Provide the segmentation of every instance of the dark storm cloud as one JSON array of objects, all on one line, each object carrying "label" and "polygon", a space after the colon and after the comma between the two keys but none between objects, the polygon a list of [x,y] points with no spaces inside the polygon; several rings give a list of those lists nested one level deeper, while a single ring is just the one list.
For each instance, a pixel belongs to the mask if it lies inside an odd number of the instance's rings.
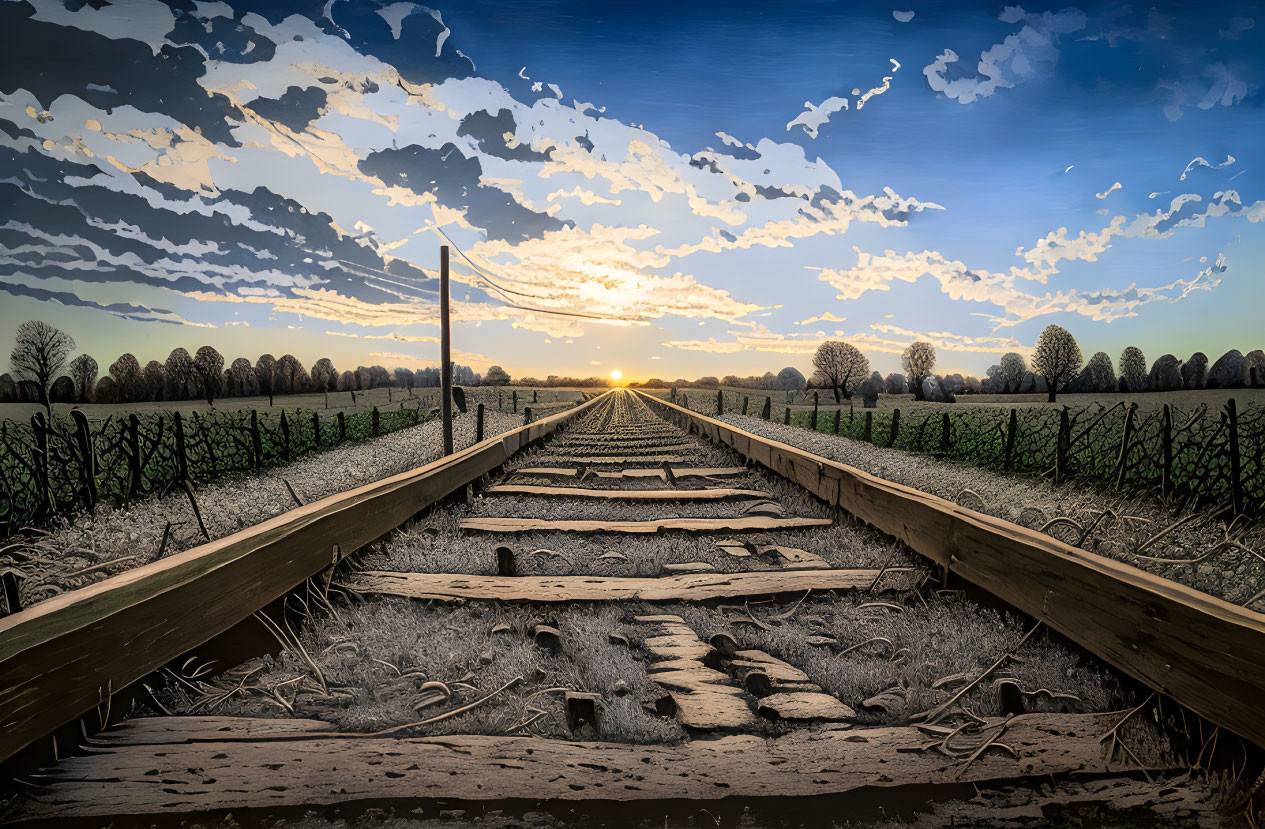
[{"label": "dark storm cloud", "polygon": [[478,158],[466,158],[455,145],[450,143],[437,150],[414,145],[371,153],[358,164],[361,171],[378,177],[386,184],[404,187],[418,194],[434,193],[444,205],[466,207],[468,221],[487,230],[489,238],[513,241],[539,237],[546,231],[557,230],[569,225],[550,216],[527,209],[501,190],[480,185],[482,168]]},{"label": "dark storm cloud", "polygon": [[507,146],[504,135],[516,133],[517,125],[511,112],[506,109],[500,109],[495,116],[486,111],[480,110],[470,114],[464,118],[458,130],[457,135],[475,137],[480,149],[485,153],[508,160],[537,162],[550,160],[550,154],[536,151],[521,143],[512,149]]},{"label": "dark storm cloud", "polygon": [[[196,80],[206,72],[203,56],[194,48],[164,45],[156,57],[147,44],[132,40],[115,40],[86,31],[29,19],[31,7],[23,3],[0,2],[0,31],[5,32],[5,46],[0,51],[0,91],[12,93],[25,88],[46,107],[61,94],[72,94],[105,111],[128,104],[143,112],[161,113],[199,130],[207,139],[231,146],[239,146],[229,131],[228,118],[239,118],[226,97],[217,94],[209,97]],[[86,76],[91,78],[95,87],[109,86],[114,92],[85,87]]]},{"label": "dark storm cloud", "polygon": [[290,86],[280,98],[256,98],[247,105],[262,117],[279,122],[294,132],[300,132],[319,115],[327,100],[326,91],[318,87],[301,88],[296,86]]}]

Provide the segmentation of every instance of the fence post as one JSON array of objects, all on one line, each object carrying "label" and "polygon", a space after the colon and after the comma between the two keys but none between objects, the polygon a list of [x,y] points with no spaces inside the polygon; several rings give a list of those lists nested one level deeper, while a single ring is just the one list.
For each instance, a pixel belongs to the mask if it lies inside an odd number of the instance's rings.
[{"label": "fence post", "polygon": [[1170,404],[1165,403],[1162,410],[1161,438],[1162,442],[1162,471],[1161,490],[1163,495],[1170,495],[1173,489],[1172,476],[1172,414]]},{"label": "fence post", "polygon": [[280,429],[282,433],[282,452],[284,460],[289,460],[291,452],[291,439],[289,423],[284,408],[280,417]]},{"label": "fence post", "polygon": [[815,391],[814,394],[814,401],[811,425],[813,430],[816,431],[818,427],[819,413],[818,414],[819,404],[819,393]]},{"label": "fence post", "polygon": [[1059,484],[1066,473],[1067,455],[1070,439],[1070,424],[1068,409],[1065,405],[1060,412],[1059,428],[1056,440],[1056,452],[1054,474],[1054,483]]},{"label": "fence post", "polygon": [[761,416],[765,421],[771,420],[771,396],[765,398],[764,405],[762,409]]},{"label": "fence post", "polygon": [[532,411],[531,407],[524,407],[524,419],[523,421],[524,425],[529,424],[532,420]]},{"label": "fence post", "polygon": [[940,448],[941,454],[947,454],[949,450],[951,426],[950,414],[946,411],[942,413]]},{"label": "fence post", "polygon": [[512,408],[514,412],[518,412],[518,391],[513,389],[512,394]]},{"label": "fence post", "polygon": [[76,438],[82,464],[83,482],[89,510],[94,509],[97,503],[98,495],[96,480],[96,472],[95,455],[92,438],[87,419],[82,410],[76,408],[71,411],[71,416],[75,423],[76,429]]},{"label": "fence post", "polygon": [[340,410],[337,414],[338,439],[340,444],[346,441],[346,424],[345,413]]},{"label": "fence post", "polygon": [[723,390],[717,390],[717,416],[723,415],[724,411],[724,395]]},{"label": "fence post", "polygon": [[1137,403],[1131,403],[1126,411],[1125,420],[1120,451],[1117,463],[1117,470],[1115,486],[1119,489],[1122,485],[1126,467],[1127,458],[1131,444],[1135,421],[1137,407]]},{"label": "fence post", "polygon": [[872,442],[872,418],[873,414],[872,410],[865,410],[865,420],[863,440],[867,442]]},{"label": "fence post", "polygon": [[40,513],[41,517],[47,517],[52,515],[53,509],[49,475],[49,467],[48,424],[43,414],[38,412],[31,417],[31,423],[36,446],[35,455],[35,464],[37,472],[37,484],[41,506]]},{"label": "fence post", "polygon": [[371,421],[371,436],[374,438],[378,437],[380,432],[380,416],[378,407],[374,406],[372,410]]},{"label": "fence post", "polygon": [[837,408],[834,416],[833,431],[836,436],[840,433],[841,420],[842,408]]},{"label": "fence post", "polygon": [[321,433],[320,418],[318,413],[314,411],[312,414],[312,419],[314,439],[314,448],[319,450],[321,442]]},{"label": "fence post", "polygon": [[897,441],[899,434],[900,410],[895,407],[893,413],[889,438],[888,447],[894,447]]},{"label": "fence post", "polygon": [[484,438],[484,433],[485,405],[482,403],[478,403],[476,411],[476,443],[482,442]]},{"label": "fence post", "polygon": [[[258,419],[258,411],[252,408],[250,427],[253,465],[257,469],[261,467],[263,462],[262,451],[262,442]],[[339,414],[340,422],[342,418],[342,413],[340,410]]]},{"label": "fence post", "polygon": [[790,425],[791,421],[791,412],[790,407],[786,407],[784,417],[784,425]]},{"label": "fence post", "polygon": [[1009,472],[1012,468],[1013,460],[1013,453],[1017,430],[1018,425],[1017,420],[1017,409],[1012,407],[1010,411],[1008,424],[1005,438],[1004,459],[1004,469]]},{"label": "fence post", "polygon": [[183,418],[180,412],[176,411],[173,416],[174,422],[176,441],[176,451],[179,479],[181,481],[187,481],[189,477],[188,472],[188,460],[186,450],[186,445]]},{"label": "fence post", "polygon": [[141,492],[142,488],[142,463],[140,443],[140,429],[138,416],[133,412],[128,418],[129,468],[129,484],[128,499],[136,498]]},{"label": "fence post", "polygon": [[1226,404],[1229,430],[1230,475],[1233,516],[1243,515],[1244,507],[1244,496],[1241,471],[1241,460],[1239,442],[1237,406],[1234,399],[1230,398]]},{"label": "fence post", "polygon": [[743,399],[741,414],[744,416],[748,415],[749,397],[744,394]]},{"label": "fence post", "polygon": [[533,395],[532,400],[533,404],[538,403],[538,390],[533,389],[532,395]]},{"label": "fence post", "polygon": [[11,615],[20,611],[21,607],[19,591],[20,580],[12,570],[6,570],[0,576],[0,584],[2,584],[7,611],[6,615]]}]

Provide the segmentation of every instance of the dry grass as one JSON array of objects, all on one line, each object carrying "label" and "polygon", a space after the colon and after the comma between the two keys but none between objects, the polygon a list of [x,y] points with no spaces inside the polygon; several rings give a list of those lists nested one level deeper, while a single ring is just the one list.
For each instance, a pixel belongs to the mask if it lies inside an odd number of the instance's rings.
[{"label": "dry grass", "polygon": [[[642,666],[627,649],[609,644],[610,634],[625,631],[615,608],[565,607],[541,609],[484,604],[432,606],[405,600],[382,599],[337,609],[337,614],[303,626],[299,638],[304,647],[249,661],[212,680],[196,693],[186,684],[176,684],[164,692],[167,706],[184,712],[257,717],[311,717],[329,721],[348,731],[373,732],[415,722],[482,698],[521,677],[515,685],[467,713],[406,732],[415,736],[458,733],[568,736],[562,692],[572,690],[602,694],[604,706],[598,738],[634,742],[671,742],[681,737],[681,728],[646,711],[642,704],[654,699],[653,687]],[[537,623],[548,623],[561,631],[562,648],[556,654],[535,645],[530,634]],[[444,683],[452,697],[415,710],[420,688],[427,682]]]},{"label": "dry grass", "polygon": [[[856,467],[884,479],[907,485],[974,509],[1037,530],[1043,529],[1061,540],[1138,567],[1239,604],[1257,598],[1252,609],[1265,610],[1265,522],[1240,522],[1230,529],[1235,546],[1223,544],[1227,537],[1226,523],[1206,512],[1177,513],[1157,499],[1104,492],[1071,484],[1054,485],[1048,479],[999,474],[968,465],[763,421],[757,418],[728,415],[723,419],[741,428]],[[1179,526],[1153,541],[1159,533],[1180,522]]]},{"label": "dry grass", "polygon": [[[13,569],[21,579],[21,596],[24,607],[157,559],[205,542],[184,492],[175,489],[165,497],[150,497],[119,510],[102,503],[96,510],[27,537],[10,538],[0,550],[0,569]],[[428,463],[441,456],[441,437],[439,421],[432,421],[361,444],[343,446],[256,474],[223,478],[196,491],[196,498],[211,539],[227,536],[296,507],[286,485],[287,480],[306,503]],[[475,416],[467,415],[456,418],[453,439],[459,448],[474,443]],[[489,435],[518,426],[518,418],[490,412],[485,425]]]}]

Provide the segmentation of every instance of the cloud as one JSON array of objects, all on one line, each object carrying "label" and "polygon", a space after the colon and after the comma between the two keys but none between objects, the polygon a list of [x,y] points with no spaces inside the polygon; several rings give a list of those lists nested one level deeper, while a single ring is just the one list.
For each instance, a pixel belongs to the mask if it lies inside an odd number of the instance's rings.
[{"label": "cloud", "polygon": [[[831,96],[818,105],[814,105],[810,100],[804,103],[805,111],[786,125],[787,132],[799,125],[810,138],[816,139],[821,127],[830,121],[831,114],[849,110],[849,99],[836,96]],[[884,76],[880,84],[863,93],[859,88],[854,88],[851,93],[855,98],[855,110],[860,111],[868,100],[889,91],[893,76]],[[898,71],[901,64],[892,58],[893,72]]]},{"label": "cloud", "polygon": [[1220,36],[1229,40],[1237,41],[1241,39],[1243,33],[1254,28],[1255,22],[1253,18],[1247,17],[1233,17],[1225,28],[1218,31]]},{"label": "cloud", "polygon": [[982,52],[974,72],[959,65],[959,56],[949,47],[922,71],[930,89],[962,104],[967,104],[992,95],[997,89],[1010,88],[1033,79],[1049,75],[1057,63],[1059,52],[1058,36],[1085,29],[1087,20],[1085,13],[1071,7],[1055,13],[1028,14],[1019,6],[1006,6],[999,18],[1005,23],[1024,23],[1020,30]]},{"label": "cloud", "polygon": [[839,317],[830,312],[826,312],[821,315],[808,318],[794,323],[796,325],[807,325],[822,321],[841,322],[845,322],[847,318]]},{"label": "cloud", "polygon": [[1105,199],[1113,192],[1122,188],[1122,182],[1116,181],[1103,192],[1095,194],[1097,199],[1101,200]]},{"label": "cloud", "polygon": [[1214,170],[1221,169],[1234,164],[1236,160],[1235,157],[1227,154],[1225,161],[1217,165],[1213,165],[1201,156],[1194,158],[1185,168],[1179,179],[1184,181],[1194,168],[1199,167],[1206,167]]},{"label": "cloud", "polygon": [[941,332],[914,331],[887,324],[871,324],[868,331],[846,332],[837,330],[833,336],[826,336],[823,331],[812,334],[779,334],[761,325],[753,332],[727,331],[732,339],[722,340],[712,337],[705,340],[675,340],[666,342],[662,345],[682,350],[720,354],[757,353],[776,353],[803,356],[813,355],[822,342],[829,340],[843,340],[867,352],[901,354],[914,341],[929,341],[939,350],[970,353],[1002,354],[1012,350],[1027,353],[1031,350],[1012,337],[987,336],[977,337]]},{"label": "cloud", "polygon": [[888,290],[892,281],[913,283],[927,276],[939,283],[940,290],[952,300],[990,304],[998,308],[999,312],[977,314],[993,321],[995,330],[1054,313],[1075,313],[1103,323],[1137,315],[1138,307],[1155,302],[1176,302],[1199,290],[1210,290],[1220,284],[1219,274],[1226,269],[1224,256],[1218,256],[1217,262],[1189,280],[1176,279],[1168,284],[1155,287],[1140,287],[1134,284],[1120,290],[1108,288],[1095,291],[1068,290],[1036,295],[1016,288],[1016,275],[969,268],[960,261],[951,260],[936,251],[908,252],[900,255],[889,249],[879,256],[855,249],[859,263],[849,270],[823,270],[818,278],[839,290],[839,299],[850,299],[872,290]]},{"label": "cloud", "polygon": [[849,105],[849,99],[835,96],[825,99],[820,105],[815,105],[809,101],[804,102],[805,111],[786,124],[787,132],[799,125],[811,138],[816,138],[821,127],[830,120],[831,115],[842,110],[847,110]]}]

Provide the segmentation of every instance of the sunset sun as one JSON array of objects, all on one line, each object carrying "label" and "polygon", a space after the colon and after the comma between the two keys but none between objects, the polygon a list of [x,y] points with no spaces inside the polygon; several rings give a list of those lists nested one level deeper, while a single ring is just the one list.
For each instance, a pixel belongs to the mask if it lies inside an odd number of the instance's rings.
[{"label": "sunset sun", "polygon": [[610,372],[610,376],[612,380],[618,381],[623,377],[622,373],[619,369],[615,369]]}]

